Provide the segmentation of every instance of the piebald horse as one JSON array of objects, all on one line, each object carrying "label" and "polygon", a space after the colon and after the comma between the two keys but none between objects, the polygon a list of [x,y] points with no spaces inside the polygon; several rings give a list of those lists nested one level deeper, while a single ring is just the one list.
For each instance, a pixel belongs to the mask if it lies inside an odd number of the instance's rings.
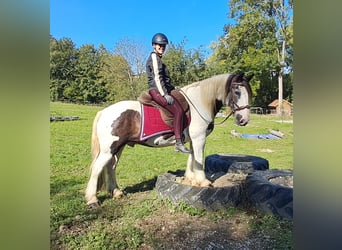
[{"label": "piebald horse", "polygon": [[[220,74],[204,80],[193,83],[184,87],[179,90],[189,104],[191,119],[189,126],[185,128],[183,134],[186,142],[190,142],[190,148],[191,152],[188,157],[185,175],[192,185],[204,187],[211,185],[211,182],[206,178],[204,170],[204,149],[207,135],[211,133],[214,127],[214,120],[215,116],[222,107],[228,105],[231,109],[237,125],[242,126],[246,125],[249,121],[249,115],[250,113],[249,104],[252,94],[251,88],[249,82],[253,75],[249,76],[244,76],[244,74]],[[127,101],[118,102],[107,107],[97,113],[94,119],[92,130],[92,156],[93,160],[90,167],[90,176],[85,193],[86,200],[89,207],[94,208],[100,205],[96,196],[100,186],[106,183],[106,189],[114,198],[119,197],[123,194],[118,187],[116,179],[115,169],[117,165],[121,154],[126,144],[132,146],[136,144],[152,147],[157,147],[170,146],[175,144],[175,140],[174,136],[165,137],[163,134],[158,134],[142,141],[140,136],[141,128],[142,104],[138,101]]]}]

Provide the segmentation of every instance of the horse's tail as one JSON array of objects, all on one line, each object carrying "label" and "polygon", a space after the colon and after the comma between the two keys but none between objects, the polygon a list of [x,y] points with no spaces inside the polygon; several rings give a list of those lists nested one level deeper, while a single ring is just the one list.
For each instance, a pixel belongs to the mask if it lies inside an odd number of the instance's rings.
[{"label": "horse's tail", "polygon": [[[94,160],[98,157],[100,150],[99,140],[97,134],[97,124],[99,119],[101,115],[101,114],[100,110],[96,115],[94,119],[92,128],[91,145],[91,151],[92,159]],[[92,168],[92,165],[91,166]]]},{"label": "horse's tail", "polygon": [[[91,146],[92,163],[90,167],[90,171],[91,171],[96,160],[99,155],[100,151],[100,146],[99,139],[97,133],[97,127],[98,121],[101,115],[101,111],[98,111],[94,119],[92,127]],[[97,185],[97,191],[98,191],[104,186],[105,180],[105,175],[103,170],[102,173],[99,175]]]}]

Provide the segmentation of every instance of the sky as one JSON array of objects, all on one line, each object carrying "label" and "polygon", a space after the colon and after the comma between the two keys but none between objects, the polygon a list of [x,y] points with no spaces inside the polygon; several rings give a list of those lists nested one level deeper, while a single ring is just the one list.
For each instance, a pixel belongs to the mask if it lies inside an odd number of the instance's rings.
[{"label": "sky", "polygon": [[180,44],[182,40],[186,39],[185,49],[196,49],[202,46],[205,50],[209,51],[209,46],[212,41],[217,41],[219,37],[223,34],[224,25],[228,24],[229,20],[227,16],[228,10],[228,0],[192,0],[154,1],[132,0],[127,1],[121,0],[50,0],[50,33],[55,39],[69,38],[74,42],[77,47],[87,44],[92,44],[97,48],[101,43],[108,49],[113,49],[116,43],[123,39],[130,39],[150,46],[153,34],[160,32],[168,36],[169,41],[175,44]]}]

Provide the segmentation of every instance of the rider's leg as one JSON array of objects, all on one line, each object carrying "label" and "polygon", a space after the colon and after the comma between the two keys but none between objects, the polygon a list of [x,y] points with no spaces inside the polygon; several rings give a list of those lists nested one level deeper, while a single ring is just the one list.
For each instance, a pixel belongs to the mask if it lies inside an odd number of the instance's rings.
[{"label": "rider's leg", "polygon": [[162,96],[160,94],[157,90],[150,90],[149,92],[153,99],[153,100],[173,114],[174,118],[174,123],[173,121],[174,126],[174,130],[176,142],[175,149],[177,151],[185,153],[190,153],[190,150],[185,147],[182,140],[183,124],[184,112],[181,106],[176,99],[175,99],[173,104],[171,105],[167,104],[166,99]]}]

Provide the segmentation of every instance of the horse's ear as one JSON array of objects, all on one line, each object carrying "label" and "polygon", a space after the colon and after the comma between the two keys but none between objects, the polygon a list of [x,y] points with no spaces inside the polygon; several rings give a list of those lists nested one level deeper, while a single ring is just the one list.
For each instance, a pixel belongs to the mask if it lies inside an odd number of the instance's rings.
[{"label": "horse's ear", "polygon": [[237,82],[242,82],[244,77],[244,73],[238,73],[237,76]]},{"label": "horse's ear", "polygon": [[248,81],[248,82],[253,78],[254,74],[252,72],[252,74],[245,77],[246,81]]}]

